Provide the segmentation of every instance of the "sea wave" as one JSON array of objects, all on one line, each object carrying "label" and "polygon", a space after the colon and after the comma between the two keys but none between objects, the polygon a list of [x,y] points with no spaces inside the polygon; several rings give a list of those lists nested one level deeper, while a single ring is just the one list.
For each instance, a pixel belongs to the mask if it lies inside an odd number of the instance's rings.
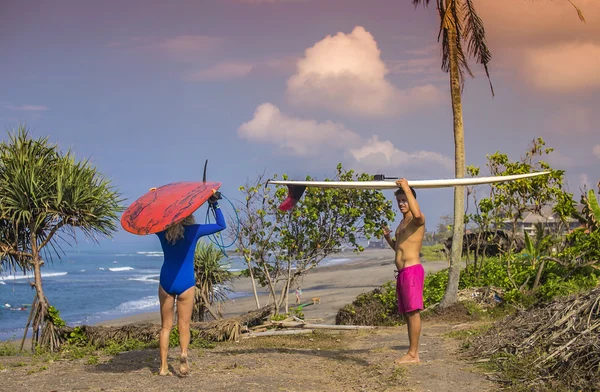
[{"label": "sea wave", "polygon": [[[16,280],[29,279],[33,279],[34,277],[32,273],[30,273],[26,275],[16,275],[0,276],[0,281]],[[66,272],[42,272],[42,278],[51,277],[63,276],[69,274]]]},{"label": "sea wave", "polygon": [[156,274],[152,274],[154,275],[144,275],[131,278],[129,278],[126,280],[137,281],[152,283],[158,283],[159,281],[158,279],[154,279],[160,276],[161,275]]},{"label": "sea wave", "polygon": [[142,310],[149,310],[153,308],[159,308],[159,301],[158,296],[148,296],[141,299],[124,302],[117,306],[116,311],[123,313],[127,313],[134,312]]},{"label": "sea wave", "polygon": [[120,267],[108,268],[108,270],[114,272],[118,272],[134,270],[134,268],[129,266],[124,266],[126,267]]},{"label": "sea wave", "polygon": [[163,252],[161,251],[138,251],[140,252],[135,252],[138,254],[151,257],[161,257],[163,256]]}]

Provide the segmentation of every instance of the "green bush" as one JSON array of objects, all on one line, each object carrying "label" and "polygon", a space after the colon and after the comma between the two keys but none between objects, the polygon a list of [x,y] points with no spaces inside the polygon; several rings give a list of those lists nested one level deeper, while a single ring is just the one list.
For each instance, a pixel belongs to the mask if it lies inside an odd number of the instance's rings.
[{"label": "green bush", "polygon": [[336,318],[336,324],[341,325],[359,325],[382,326],[394,326],[403,323],[403,317],[397,312],[397,304],[395,294],[395,281],[390,281],[385,283],[382,287],[374,289],[372,292],[360,294],[352,303],[347,305],[338,311]]},{"label": "green bush", "polygon": [[425,277],[423,294],[424,306],[426,308],[436,303],[440,302],[443,297],[447,285],[448,279],[448,269],[444,269],[436,273],[429,274]]},{"label": "green bush", "polygon": [[0,356],[12,356],[16,354],[17,352],[17,348],[12,342],[8,341],[6,342],[0,342]]}]

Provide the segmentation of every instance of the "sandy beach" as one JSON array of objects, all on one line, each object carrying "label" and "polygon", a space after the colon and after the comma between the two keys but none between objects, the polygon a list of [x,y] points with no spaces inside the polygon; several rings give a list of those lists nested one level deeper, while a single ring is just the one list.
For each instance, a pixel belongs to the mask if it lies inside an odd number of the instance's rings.
[{"label": "sandy beach", "polygon": [[[314,268],[299,282],[302,290],[301,302],[309,301],[314,297],[320,297],[320,303],[303,308],[303,313],[307,319],[318,319],[324,323],[335,323],[336,312],[345,305],[352,302],[359,294],[370,291],[388,281],[394,279],[395,266],[393,262],[394,252],[390,249],[368,249],[361,253],[343,252],[334,256],[338,259],[350,259],[339,264]],[[254,296],[248,296],[228,301],[223,308],[223,317],[231,317],[252,310],[256,308]],[[154,311],[106,321],[96,324],[101,325],[118,326],[134,322],[145,322],[160,323],[160,317],[158,312]],[[235,292],[252,292],[252,286],[249,278],[240,278],[235,280],[232,286]],[[446,261],[423,261],[426,274],[436,272],[448,266]],[[258,287],[259,302],[261,306],[267,305],[268,295],[266,288]],[[295,286],[290,290],[290,307],[295,304]]]}]

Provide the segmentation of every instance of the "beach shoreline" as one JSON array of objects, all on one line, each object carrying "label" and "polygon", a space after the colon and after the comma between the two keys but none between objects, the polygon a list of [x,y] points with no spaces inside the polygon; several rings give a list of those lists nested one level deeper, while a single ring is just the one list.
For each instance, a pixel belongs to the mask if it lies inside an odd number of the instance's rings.
[{"label": "beach shoreline", "polygon": [[[302,311],[307,319],[316,320],[326,323],[334,324],[336,315],[339,309],[353,301],[361,293],[369,292],[388,281],[393,280],[395,267],[393,259],[395,253],[390,249],[366,249],[361,253],[356,253],[349,251],[336,254],[331,259],[339,262],[317,267],[307,273],[298,284],[302,290],[301,303],[309,301],[313,298],[320,298],[320,303],[304,307]],[[252,292],[252,286],[250,278],[241,277],[235,280],[232,285],[234,292],[241,293],[251,293],[247,296],[240,297],[227,301],[222,308],[223,318],[232,317],[256,309],[256,302]],[[160,324],[160,313],[155,310],[97,322],[92,325],[101,326],[120,326],[132,323],[151,323]],[[423,261],[426,273],[435,272],[447,267],[447,261]],[[260,305],[263,306],[267,303],[268,295],[266,288],[256,287]],[[296,287],[291,287],[289,295],[289,307],[295,306],[295,293]]]}]

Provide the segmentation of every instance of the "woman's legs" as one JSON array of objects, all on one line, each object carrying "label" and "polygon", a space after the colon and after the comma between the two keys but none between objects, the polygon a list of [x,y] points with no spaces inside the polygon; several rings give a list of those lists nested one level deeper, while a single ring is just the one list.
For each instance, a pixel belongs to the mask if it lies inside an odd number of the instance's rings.
[{"label": "woman's legs", "polygon": [[168,355],[169,341],[170,333],[173,325],[174,305],[175,297],[165,292],[165,291],[159,284],[159,296],[161,320],[161,329],[159,338],[160,356],[161,364],[159,374],[161,375],[169,375],[171,374],[168,369],[167,359]]},{"label": "woman's legs", "polygon": [[192,287],[177,297],[178,328],[181,349],[180,366],[180,372],[183,376],[189,372],[188,359],[188,347],[190,340],[190,324],[194,302],[194,295],[195,287]]}]

